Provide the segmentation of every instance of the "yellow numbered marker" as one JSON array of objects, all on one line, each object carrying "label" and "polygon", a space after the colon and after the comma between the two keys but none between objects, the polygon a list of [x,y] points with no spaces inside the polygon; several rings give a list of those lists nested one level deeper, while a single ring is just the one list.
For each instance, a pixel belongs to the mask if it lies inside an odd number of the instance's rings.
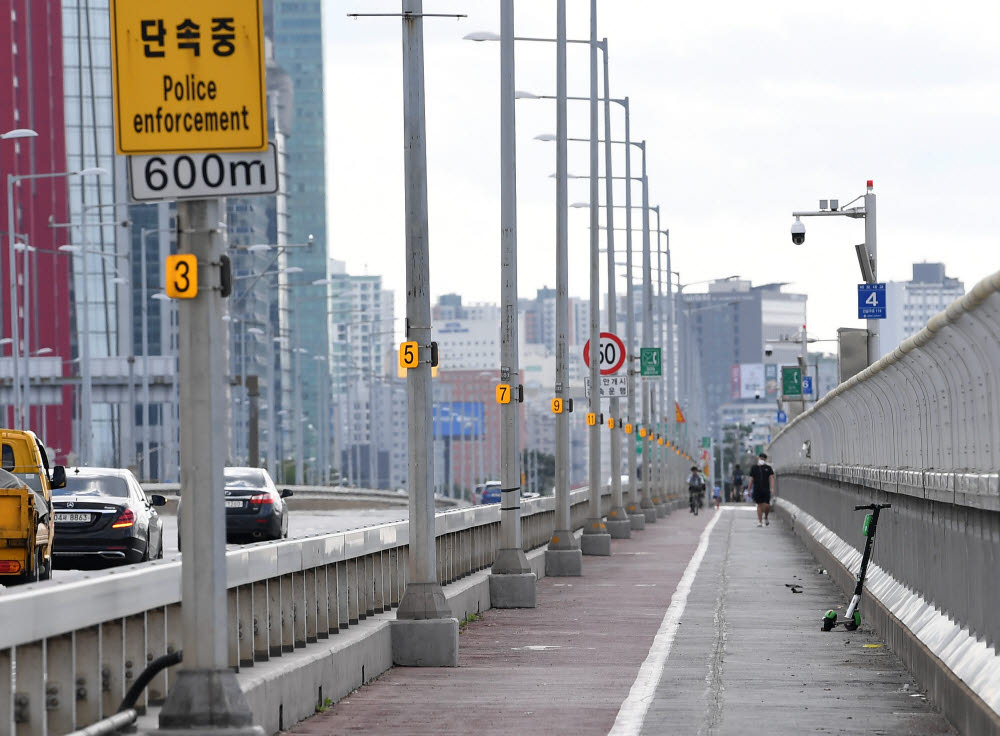
[{"label": "yellow numbered marker", "polygon": [[630,423],[626,423],[625,426],[625,433],[627,434],[631,434],[633,430],[633,425]]},{"label": "yellow numbered marker", "polygon": [[664,444],[664,440],[661,436],[661,438],[658,438],[658,444],[662,446]]},{"label": "yellow numbered marker", "polygon": [[647,431],[645,427],[639,429],[639,436],[644,439],[647,435]]},{"label": "yellow numbered marker", "polygon": [[615,420],[613,417],[609,417],[608,422],[608,428],[610,429],[614,429],[615,427]]},{"label": "yellow numbered marker", "polygon": [[591,412],[586,415],[586,422],[588,426],[596,426],[596,413]]},{"label": "yellow numbered marker", "polygon": [[496,387],[496,402],[499,404],[509,404],[511,400],[511,387],[506,384],[498,384]]},{"label": "yellow numbered marker", "polygon": [[197,260],[195,254],[174,254],[166,257],[166,285],[165,290],[168,297],[178,299],[195,298],[198,291],[198,273]]},{"label": "yellow numbered marker", "polygon": [[557,414],[561,414],[563,411],[563,399],[559,398],[553,398],[551,401],[551,409],[552,413]]},{"label": "yellow numbered marker", "polygon": [[419,362],[418,355],[418,343],[415,341],[407,341],[400,344],[399,353],[399,364],[401,368],[416,368]]}]

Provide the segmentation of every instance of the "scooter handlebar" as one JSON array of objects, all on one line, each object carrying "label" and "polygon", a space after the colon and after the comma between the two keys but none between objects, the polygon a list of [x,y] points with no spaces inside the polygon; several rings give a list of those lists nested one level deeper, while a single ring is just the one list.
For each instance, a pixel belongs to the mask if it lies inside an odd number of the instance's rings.
[{"label": "scooter handlebar", "polygon": [[891,508],[891,504],[869,504],[865,505],[859,505],[854,507],[854,510],[874,510],[878,509]]}]

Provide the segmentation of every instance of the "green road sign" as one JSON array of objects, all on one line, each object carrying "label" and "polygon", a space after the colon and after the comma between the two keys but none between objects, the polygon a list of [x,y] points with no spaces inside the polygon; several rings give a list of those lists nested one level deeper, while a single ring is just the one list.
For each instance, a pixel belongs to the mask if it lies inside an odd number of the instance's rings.
[{"label": "green road sign", "polygon": [[760,455],[763,451],[763,445],[757,444],[759,445],[755,445],[754,454],[756,455]]},{"label": "green road sign", "polygon": [[802,375],[800,367],[782,366],[782,394],[786,397],[802,395]]},{"label": "green road sign", "polygon": [[640,348],[640,364],[642,377],[654,377],[662,375],[661,348]]},{"label": "green road sign", "polygon": [[711,437],[702,437],[701,445],[703,449],[711,449]]}]

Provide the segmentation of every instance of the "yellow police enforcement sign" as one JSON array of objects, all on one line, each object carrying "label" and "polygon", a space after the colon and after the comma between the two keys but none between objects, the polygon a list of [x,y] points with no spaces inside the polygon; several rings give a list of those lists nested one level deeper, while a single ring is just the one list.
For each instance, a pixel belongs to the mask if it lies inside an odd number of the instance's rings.
[{"label": "yellow police enforcement sign", "polygon": [[153,3],[148,0],[110,0],[111,29],[117,153],[138,154],[266,150],[267,128],[262,0],[173,0]]},{"label": "yellow police enforcement sign", "polygon": [[175,254],[167,256],[165,264],[166,268],[165,289],[166,295],[171,298],[180,299],[193,298],[197,296],[198,290],[198,271],[196,255],[189,254]]}]

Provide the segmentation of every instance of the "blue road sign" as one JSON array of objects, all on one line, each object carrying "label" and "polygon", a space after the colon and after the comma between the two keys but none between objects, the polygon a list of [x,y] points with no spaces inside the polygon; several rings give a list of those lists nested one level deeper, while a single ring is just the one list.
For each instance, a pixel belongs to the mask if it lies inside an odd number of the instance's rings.
[{"label": "blue road sign", "polygon": [[886,319],[887,314],[886,297],[886,283],[858,284],[858,319]]},{"label": "blue road sign", "polygon": [[783,411],[779,410],[776,415],[776,423],[782,424],[787,422],[787,413]]},{"label": "blue road sign", "polygon": [[803,395],[813,395],[813,376],[804,376],[802,380],[802,391]]}]

